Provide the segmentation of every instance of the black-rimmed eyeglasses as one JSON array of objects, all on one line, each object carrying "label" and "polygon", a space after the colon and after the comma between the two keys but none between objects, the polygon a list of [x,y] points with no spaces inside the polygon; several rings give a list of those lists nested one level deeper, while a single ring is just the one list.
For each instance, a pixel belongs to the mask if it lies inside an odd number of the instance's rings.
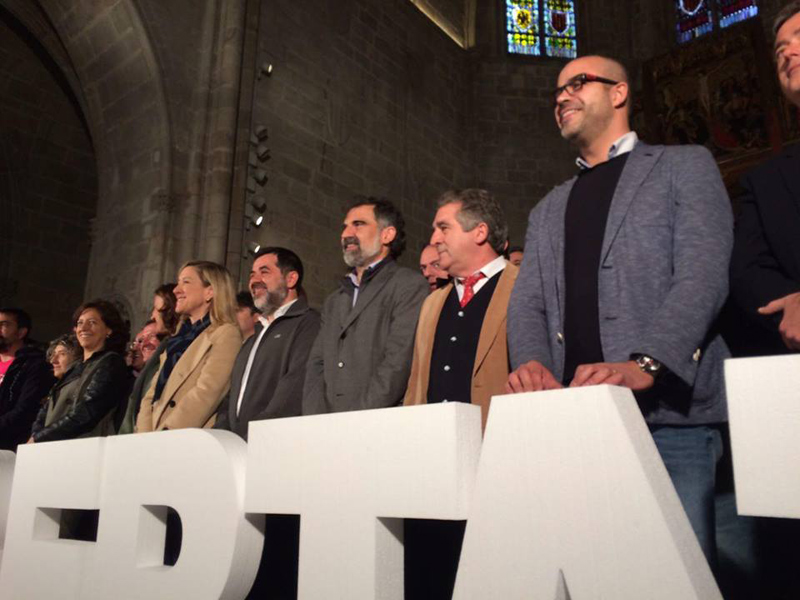
[{"label": "black-rimmed eyeglasses", "polygon": [[595,82],[613,85],[620,83],[620,82],[595,75],[587,73],[581,73],[568,80],[566,84],[555,89],[552,96],[554,105],[556,105],[559,97],[565,91],[571,96],[578,92],[586,83]]}]

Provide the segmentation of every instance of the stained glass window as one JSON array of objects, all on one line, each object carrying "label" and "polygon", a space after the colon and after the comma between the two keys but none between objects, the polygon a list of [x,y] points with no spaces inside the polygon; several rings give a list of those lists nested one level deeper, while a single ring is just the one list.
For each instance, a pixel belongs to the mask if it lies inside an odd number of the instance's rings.
[{"label": "stained glass window", "polygon": [[675,0],[677,15],[677,38],[679,43],[685,43],[710,32],[718,27],[723,28],[743,20],[756,16],[758,12],[757,0]]},{"label": "stained glass window", "polygon": [[724,28],[734,23],[756,16],[758,13],[758,8],[756,0],[717,0],[718,4],[720,27]]},{"label": "stained glass window", "polygon": [[681,44],[703,35],[711,31],[713,27],[713,14],[707,0],[677,0],[677,18],[678,40]]},{"label": "stained glass window", "polygon": [[577,54],[575,13],[573,0],[544,0],[545,47],[547,56],[570,58],[575,58]]},{"label": "stained glass window", "polygon": [[577,54],[576,26],[574,0],[505,0],[507,47],[509,53],[539,56],[544,55],[554,57],[574,58]]},{"label": "stained glass window", "polygon": [[506,0],[506,24],[508,47],[510,53],[534,55],[541,55],[539,12],[538,0]]}]

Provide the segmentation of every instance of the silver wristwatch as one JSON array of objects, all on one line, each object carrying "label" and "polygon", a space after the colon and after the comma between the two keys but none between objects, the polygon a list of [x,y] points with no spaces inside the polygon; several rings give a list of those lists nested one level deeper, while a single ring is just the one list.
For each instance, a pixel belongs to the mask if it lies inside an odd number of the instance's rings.
[{"label": "silver wristwatch", "polygon": [[651,375],[655,380],[663,370],[663,365],[657,360],[650,356],[643,354],[631,354],[631,359],[635,361],[638,367],[645,373]]}]

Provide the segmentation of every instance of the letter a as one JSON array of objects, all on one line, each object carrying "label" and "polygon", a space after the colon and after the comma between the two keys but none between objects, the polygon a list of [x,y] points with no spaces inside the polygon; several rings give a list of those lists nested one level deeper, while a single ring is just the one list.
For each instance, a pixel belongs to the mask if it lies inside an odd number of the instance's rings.
[{"label": "letter a", "polygon": [[454,596],[458,600],[567,599],[662,600],[722,599],[715,582],[631,392],[623,388],[601,386],[494,397],[484,439],[475,494],[469,515]]}]

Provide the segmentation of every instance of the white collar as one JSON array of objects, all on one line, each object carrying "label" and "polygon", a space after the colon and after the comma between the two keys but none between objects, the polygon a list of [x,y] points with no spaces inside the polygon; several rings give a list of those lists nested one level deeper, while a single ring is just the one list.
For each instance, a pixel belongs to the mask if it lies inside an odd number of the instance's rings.
[{"label": "white collar", "polygon": [[266,328],[273,322],[277,319],[285,315],[293,304],[297,301],[298,298],[296,298],[291,301],[282,305],[277,309],[270,315],[267,317],[260,316],[259,319]]},{"label": "white collar", "polygon": [[[609,160],[627,153],[633,150],[638,141],[638,136],[635,131],[630,131],[619,138],[610,146],[607,158]],[[586,170],[593,167],[581,157],[577,157],[576,162],[577,166],[582,170]]]},{"label": "white collar", "polygon": [[[503,256],[499,256],[494,259],[473,273],[473,275],[479,272],[482,272],[487,280],[491,278],[504,269],[507,263]],[[462,286],[464,278],[455,278],[456,285]]]}]

